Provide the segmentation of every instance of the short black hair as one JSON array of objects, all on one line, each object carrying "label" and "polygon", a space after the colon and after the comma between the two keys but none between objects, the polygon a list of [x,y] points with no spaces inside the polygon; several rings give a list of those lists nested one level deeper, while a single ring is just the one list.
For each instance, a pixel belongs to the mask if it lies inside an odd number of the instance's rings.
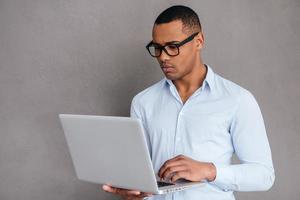
[{"label": "short black hair", "polygon": [[183,31],[200,32],[202,29],[200,21],[198,16],[196,12],[190,8],[186,6],[180,5],[177,5],[170,7],[163,11],[156,19],[154,24],[160,25],[158,24],[168,23],[177,20],[181,20],[183,25]]}]

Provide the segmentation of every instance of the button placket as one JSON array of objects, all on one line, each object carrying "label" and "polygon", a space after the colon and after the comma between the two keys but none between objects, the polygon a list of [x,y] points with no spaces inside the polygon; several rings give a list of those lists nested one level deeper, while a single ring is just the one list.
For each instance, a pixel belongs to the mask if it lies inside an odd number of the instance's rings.
[{"label": "button placket", "polygon": [[176,129],[174,141],[174,155],[177,154],[178,148],[180,148],[179,142],[180,143],[181,141],[181,134],[180,130],[181,128],[182,118],[184,114],[183,115],[183,111],[184,105],[179,112],[178,114],[176,126]]},{"label": "button placket", "polygon": [[202,88],[204,87],[200,87],[197,92],[193,93],[187,100],[184,104],[182,102],[176,89],[174,88],[173,92],[175,92],[175,98],[176,96],[178,101],[179,99],[182,106],[178,114],[177,119],[174,139],[174,143],[173,154],[176,155],[180,147],[179,143],[181,142],[182,134],[182,132],[180,132],[181,127],[182,119],[184,116],[184,112],[183,112],[187,106],[188,106],[190,101],[192,101],[195,96],[197,96],[202,93]]}]

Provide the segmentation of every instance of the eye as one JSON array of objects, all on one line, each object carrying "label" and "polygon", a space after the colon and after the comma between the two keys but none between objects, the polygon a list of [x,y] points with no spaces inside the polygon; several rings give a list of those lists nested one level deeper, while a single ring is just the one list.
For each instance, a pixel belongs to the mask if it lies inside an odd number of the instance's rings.
[{"label": "eye", "polygon": [[163,47],[161,45],[153,44],[150,46],[155,49],[161,49]]},{"label": "eye", "polygon": [[168,48],[171,50],[177,49],[176,45],[168,45]]}]

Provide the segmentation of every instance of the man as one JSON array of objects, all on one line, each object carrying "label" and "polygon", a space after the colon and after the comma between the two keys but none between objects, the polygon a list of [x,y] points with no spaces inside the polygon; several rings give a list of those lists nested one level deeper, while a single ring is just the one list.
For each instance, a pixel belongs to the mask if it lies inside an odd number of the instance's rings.
[{"label": "man", "polygon": [[[162,80],[136,95],[133,99],[131,107],[131,116],[141,119],[144,126],[150,153],[155,171],[163,179],[169,179],[173,181],[183,178],[192,181],[208,181],[204,186],[166,195],[152,196],[153,199],[173,199],[230,200],[234,199],[233,191],[259,191],[268,190],[273,184],[275,178],[270,149],[261,112],[255,99],[250,92],[230,81],[225,79],[213,72],[210,66],[203,63],[201,53],[204,43],[204,38],[198,16],[192,9],[184,6],[173,6],[161,13],[154,23],[152,35],[153,39],[147,46],[149,53],[157,59],[165,76]],[[139,192],[115,188],[104,185],[103,190],[120,195],[127,199],[139,199],[152,195]],[[231,165],[231,159],[234,152],[242,163]]]}]

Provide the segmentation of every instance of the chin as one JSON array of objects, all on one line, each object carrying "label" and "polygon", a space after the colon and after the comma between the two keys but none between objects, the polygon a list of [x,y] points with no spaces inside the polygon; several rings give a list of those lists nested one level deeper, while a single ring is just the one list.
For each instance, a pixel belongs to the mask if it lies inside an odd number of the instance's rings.
[{"label": "chin", "polygon": [[178,76],[165,74],[165,77],[168,79],[172,80],[172,81],[180,79],[177,77]]}]

